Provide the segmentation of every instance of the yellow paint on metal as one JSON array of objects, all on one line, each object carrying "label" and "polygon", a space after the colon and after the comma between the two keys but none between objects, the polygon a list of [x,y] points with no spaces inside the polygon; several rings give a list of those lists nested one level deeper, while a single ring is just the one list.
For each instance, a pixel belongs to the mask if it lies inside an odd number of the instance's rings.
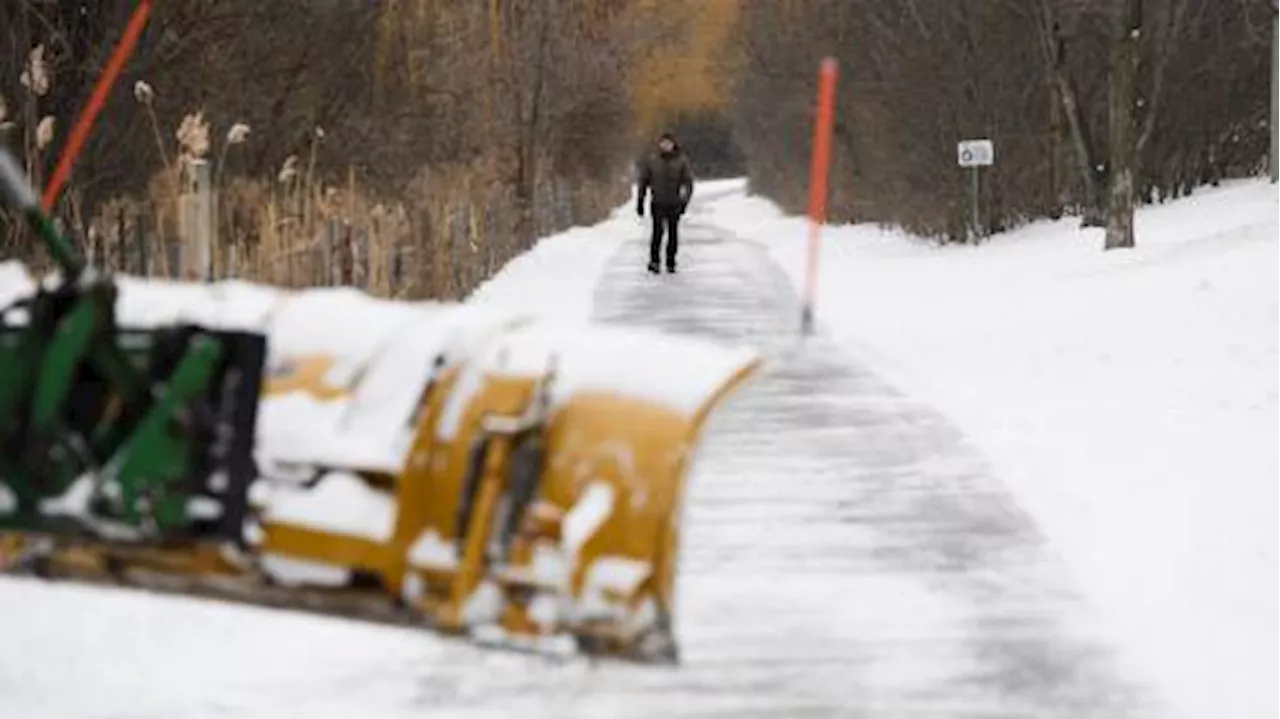
[{"label": "yellow paint on metal", "polygon": [[21,534],[15,533],[0,533],[0,570],[2,570],[18,560],[26,544],[25,538]]},{"label": "yellow paint on metal", "polygon": [[262,392],[264,397],[268,397],[295,392],[302,392],[322,401],[335,400],[349,396],[351,390],[346,387],[330,385],[325,378],[337,361],[329,355],[309,355],[288,360],[265,379]]},{"label": "yellow paint on metal", "polygon": [[264,536],[261,548],[262,552],[346,567],[353,570],[365,571],[385,576],[393,566],[391,546],[367,538],[344,534],[321,531],[284,523],[263,523]]},{"label": "yellow paint on metal", "polygon": [[[500,574],[487,565],[486,552],[499,504],[510,488],[512,436],[490,433],[466,537],[458,537],[457,517],[474,448],[485,436],[485,418],[522,416],[536,395],[539,377],[463,376],[463,367],[451,367],[436,378],[426,397],[405,466],[396,481],[397,519],[391,541],[384,546],[359,538],[267,523],[263,550],[378,573],[390,592],[400,597],[410,572],[422,580],[410,604],[424,611],[442,631],[465,631],[463,608],[482,580],[496,581],[506,601],[498,622],[509,632],[538,635],[548,629],[529,618],[527,602],[532,591],[552,589],[522,570],[530,568],[534,543],[560,545],[561,523],[591,482],[603,482],[612,489],[613,510],[574,556],[568,588],[572,599],[580,599],[592,564],[602,558],[634,560],[650,567],[631,596],[605,597],[634,611],[648,598],[669,615],[673,611],[675,574],[685,478],[702,429],[710,411],[760,367],[754,362],[733,375],[692,414],[681,413],[659,404],[604,391],[579,392],[551,411],[538,429],[545,439],[546,453],[536,496],[513,543],[509,566]],[[409,559],[410,549],[428,531],[461,555],[451,566],[415,566]],[[624,647],[629,640],[621,626],[596,622],[568,628],[610,646]]]},{"label": "yellow paint on metal", "polygon": [[444,459],[443,454],[437,452],[435,430],[441,412],[458,377],[459,368],[446,368],[432,383],[425,395],[413,441],[407,454],[406,463],[395,483],[397,498],[397,515],[392,537],[392,563],[386,581],[393,592],[399,595],[402,589],[408,551],[424,528],[430,524],[433,517],[439,527],[444,517],[451,518],[439,497],[444,494],[442,486],[447,479],[432,469],[435,463]]},{"label": "yellow paint on metal", "polygon": [[584,393],[574,397],[553,415],[548,428],[549,457],[542,481],[542,496],[548,501],[569,511],[589,482],[605,482],[613,489],[614,508],[603,524],[582,546],[572,573],[571,588],[574,595],[580,595],[589,566],[602,556],[622,557],[646,562],[655,568],[660,557],[660,542],[682,486],[681,468],[684,455],[692,447],[692,430],[686,417],[661,405],[621,399],[609,393]]},{"label": "yellow paint on metal", "polygon": [[[462,608],[482,578],[484,554],[498,501],[510,471],[507,461],[510,454],[511,437],[495,435],[488,438],[488,446],[482,460],[478,488],[466,536],[459,539],[463,542],[462,558],[450,590],[449,602],[438,620],[447,629],[462,629]],[[533,394],[534,383],[532,379],[487,378],[483,388],[468,404],[459,423],[460,430],[453,440],[449,453],[457,489],[456,502],[441,502],[442,497],[434,494],[430,502],[453,512],[436,514],[439,519],[448,519],[450,526],[456,522],[456,510],[461,500],[463,486],[472,456],[471,448],[482,439],[484,419],[488,416],[517,416],[523,413]],[[447,536],[456,536],[459,527],[449,526]],[[427,427],[427,431],[438,432],[439,427]]]}]

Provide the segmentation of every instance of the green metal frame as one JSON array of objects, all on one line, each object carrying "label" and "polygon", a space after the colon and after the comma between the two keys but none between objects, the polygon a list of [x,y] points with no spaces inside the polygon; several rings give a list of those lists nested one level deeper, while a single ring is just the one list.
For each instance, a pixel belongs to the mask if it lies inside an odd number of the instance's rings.
[{"label": "green metal frame", "polygon": [[[147,540],[214,535],[239,539],[249,486],[256,473],[251,455],[265,351],[265,337],[182,326],[143,331],[118,328],[115,316],[116,287],[109,275],[91,270],[40,209],[11,156],[0,146],[0,190],[21,210],[62,271],[59,283],[8,309],[0,308],[0,481],[16,499],[16,508],[0,515],[0,529],[65,533],[104,532]],[[192,509],[191,501],[200,496],[219,505],[212,517]],[[72,506],[62,507],[49,501],[61,498]]]}]

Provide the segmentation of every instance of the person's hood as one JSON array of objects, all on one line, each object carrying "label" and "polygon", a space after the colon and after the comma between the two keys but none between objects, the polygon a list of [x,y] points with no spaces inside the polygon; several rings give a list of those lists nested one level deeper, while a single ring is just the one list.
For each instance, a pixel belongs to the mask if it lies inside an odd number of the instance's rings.
[{"label": "person's hood", "polygon": [[675,157],[684,153],[680,144],[673,133],[669,131],[663,131],[658,138],[659,143],[665,140],[671,142],[672,146],[672,150],[668,152],[663,151],[655,145],[655,149],[657,154],[666,158]]}]

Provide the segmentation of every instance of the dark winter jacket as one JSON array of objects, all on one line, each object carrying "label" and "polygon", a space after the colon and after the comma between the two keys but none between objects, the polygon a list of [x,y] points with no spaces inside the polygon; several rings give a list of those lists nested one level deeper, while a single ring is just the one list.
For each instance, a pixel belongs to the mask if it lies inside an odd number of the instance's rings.
[{"label": "dark winter jacket", "polygon": [[639,191],[638,204],[643,206],[647,190],[652,192],[652,205],[659,206],[684,208],[688,203],[693,191],[693,177],[689,161],[682,149],[677,146],[671,153],[653,152],[640,163],[639,172]]}]

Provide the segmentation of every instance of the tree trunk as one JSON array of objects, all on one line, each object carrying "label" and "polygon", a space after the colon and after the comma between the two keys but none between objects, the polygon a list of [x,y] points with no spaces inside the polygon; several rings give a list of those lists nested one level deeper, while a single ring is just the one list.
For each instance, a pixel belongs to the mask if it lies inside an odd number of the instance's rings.
[{"label": "tree trunk", "polygon": [[1134,246],[1134,206],[1136,167],[1136,140],[1134,130],[1134,113],[1138,50],[1141,32],[1141,0],[1126,0],[1114,11],[1109,82],[1109,135],[1110,157],[1105,249],[1129,248]]},{"label": "tree trunk", "polygon": [[1042,32],[1045,39],[1050,79],[1055,90],[1056,101],[1061,103],[1062,117],[1065,121],[1083,194],[1083,213],[1082,224],[1086,227],[1098,227],[1104,224],[1103,200],[1101,188],[1105,181],[1105,173],[1096,160],[1097,150],[1082,111],[1076,90],[1067,73],[1066,64],[1066,40],[1050,6],[1044,3],[1041,7]]},{"label": "tree trunk", "polygon": [[1061,102],[1058,97],[1054,84],[1050,82],[1048,87],[1050,120],[1050,139],[1049,158],[1050,162],[1049,185],[1049,216],[1056,220],[1060,218],[1065,204],[1061,178],[1061,148],[1063,137],[1061,115]]},{"label": "tree trunk", "polygon": [[1083,213],[1082,224],[1086,227],[1095,227],[1102,226],[1104,222],[1102,187],[1106,180],[1105,170],[1094,162],[1097,152],[1088,132],[1074,89],[1064,76],[1059,74],[1059,85],[1064,111],[1068,121],[1077,166],[1081,179],[1083,194]]}]

